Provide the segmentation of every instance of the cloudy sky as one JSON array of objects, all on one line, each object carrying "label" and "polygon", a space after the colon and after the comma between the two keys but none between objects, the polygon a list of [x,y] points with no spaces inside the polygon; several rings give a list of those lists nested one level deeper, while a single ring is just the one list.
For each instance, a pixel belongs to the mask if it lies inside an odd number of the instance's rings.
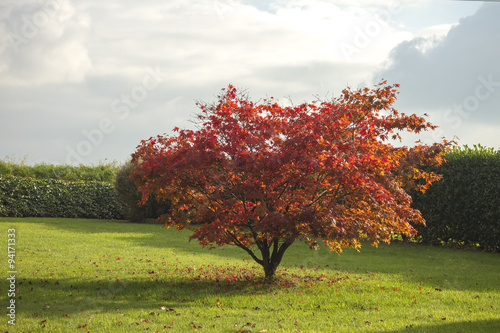
[{"label": "cloudy sky", "polygon": [[317,96],[328,98],[336,96],[346,87],[372,86],[382,78],[401,85],[396,108],[405,113],[429,114],[432,122],[440,127],[439,132],[423,135],[426,142],[457,136],[460,144],[482,144],[500,150],[500,2],[429,0],[396,1],[374,0],[361,1],[341,0],[206,0],[147,0],[142,2],[126,0],[47,0],[41,1],[3,0],[0,6],[0,157],[29,163],[92,164],[111,161],[125,162],[141,140],[159,134],[170,133],[173,127],[192,127],[190,120],[197,111],[195,101],[213,102],[219,91],[230,83],[247,91],[254,100],[272,96],[286,103],[290,99],[294,102],[312,101]]}]

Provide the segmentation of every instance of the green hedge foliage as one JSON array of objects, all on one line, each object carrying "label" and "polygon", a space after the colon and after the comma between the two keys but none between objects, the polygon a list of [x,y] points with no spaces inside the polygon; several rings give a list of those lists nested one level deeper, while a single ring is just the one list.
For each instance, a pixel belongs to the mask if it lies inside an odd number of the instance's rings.
[{"label": "green hedge foliage", "polygon": [[85,165],[74,166],[70,165],[55,165],[42,163],[31,166],[23,163],[17,163],[5,160],[4,161],[0,160],[0,176],[13,176],[25,178],[44,179],[53,179],[69,181],[96,181],[112,183],[114,180],[118,167],[115,163],[100,164],[91,166]]},{"label": "green hedge foliage", "polygon": [[103,182],[91,181],[81,181],[67,182],[53,179],[41,180],[17,177],[10,176],[0,176],[0,216],[21,217],[57,217],[80,218],[109,219],[123,219],[123,208],[112,185]]},{"label": "green hedge foliage", "polygon": [[158,218],[159,216],[168,212],[171,206],[169,201],[163,200],[158,201],[154,198],[150,198],[144,205],[137,205],[141,198],[141,194],[138,190],[133,182],[129,177],[130,173],[135,166],[129,162],[121,166],[116,174],[114,186],[120,200],[124,208],[125,219],[136,222],[145,222],[149,220]]},{"label": "green hedge foliage", "polygon": [[500,151],[478,145],[473,148],[466,147],[456,148],[444,157],[449,161],[433,171],[443,175],[442,180],[432,185],[425,194],[413,193],[413,206],[420,210],[428,226],[415,226],[419,233],[416,239],[425,243],[438,244],[442,243],[478,246],[483,249],[495,251],[500,251]]}]

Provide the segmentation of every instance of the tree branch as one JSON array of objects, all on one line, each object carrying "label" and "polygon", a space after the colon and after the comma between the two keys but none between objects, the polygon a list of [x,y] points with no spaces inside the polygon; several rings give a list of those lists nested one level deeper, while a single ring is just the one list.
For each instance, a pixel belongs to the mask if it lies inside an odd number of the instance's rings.
[{"label": "tree branch", "polygon": [[226,231],[226,235],[227,233],[234,241],[235,245],[246,251],[258,264],[263,265],[263,260],[258,258],[251,250],[240,242],[235,235],[230,232]]}]

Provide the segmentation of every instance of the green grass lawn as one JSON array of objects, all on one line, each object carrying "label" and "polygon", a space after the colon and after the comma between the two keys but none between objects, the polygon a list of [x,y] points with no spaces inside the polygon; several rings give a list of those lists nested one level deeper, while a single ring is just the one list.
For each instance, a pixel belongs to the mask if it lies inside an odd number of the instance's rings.
[{"label": "green grass lawn", "polygon": [[15,228],[16,311],[15,326],[9,325],[7,313],[9,282],[3,277],[0,285],[3,313],[0,323],[1,332],[323,332],[500,332],[500,254],[438,248],[397,243],[381,246],[377,249],[365,244],[359,253],[348,249],[340,255],[325,250],[312,251],[304,244],[296,243],[288,250],[278,271],[279,280],[272,284],[264,284],[262,269],[237,247],[202,248],[195,242],[188,243],[189,231],[180,232],[156,225],[97,220],[30,218],[0,218],[1,244],[4,254],[0,270],[6,275],[9,270],[7,247],[8,229]]}]

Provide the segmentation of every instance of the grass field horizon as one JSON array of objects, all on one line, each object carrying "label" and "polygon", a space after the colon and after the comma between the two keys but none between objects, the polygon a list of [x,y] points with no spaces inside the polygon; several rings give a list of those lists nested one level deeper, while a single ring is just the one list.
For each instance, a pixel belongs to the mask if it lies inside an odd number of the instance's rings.
[{"label": "grass field horizon", "polygon": [[[7,229],[15,229],[16,307],[16,326],[8,325],[7,309],[9,282],[3,278],[1,286],[4,315],[0,322],[1,332],[135,332],[144,330],[154,332],[451,332],[500,332],[500,258],[499,254],[398,243],[380,245],[378,249],[364,243],[360,253],[349,249],[338,255],[322,247],[317,251],[311,251],[306,244],[296,243],[287,251],[277,272],[278,280],[267,284],[263,279],[263,270],[240,249],[229,246],[210,249],[188,241],[190,232],[164,228],[154,224],[136,224],[123,221],[46,218],[0,218],[2,234],[2,248],[7,249]],[[1,271],[9,272],[6,249]]]}]

